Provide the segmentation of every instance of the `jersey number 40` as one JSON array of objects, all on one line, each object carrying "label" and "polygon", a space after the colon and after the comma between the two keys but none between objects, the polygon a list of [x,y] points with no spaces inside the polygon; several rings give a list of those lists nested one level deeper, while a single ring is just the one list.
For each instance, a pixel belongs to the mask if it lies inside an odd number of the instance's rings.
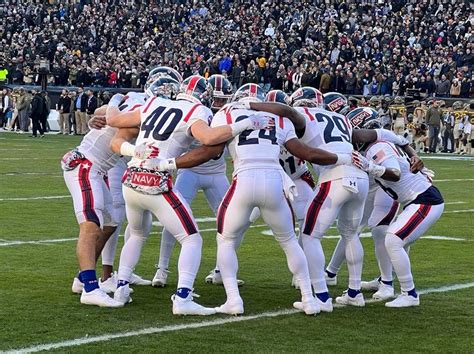
[{"label": "jersey number 40", "polygon": [[174,131],[181,120],[183,116],[182,110],[175,108],[170,108],[162,106],[159,106],[150,114],[142,124],[140,128],[141,131],[145,131],[144,138],[148,138],[152,132],[152,138],[158,141],[164,141],[168,139]]}]

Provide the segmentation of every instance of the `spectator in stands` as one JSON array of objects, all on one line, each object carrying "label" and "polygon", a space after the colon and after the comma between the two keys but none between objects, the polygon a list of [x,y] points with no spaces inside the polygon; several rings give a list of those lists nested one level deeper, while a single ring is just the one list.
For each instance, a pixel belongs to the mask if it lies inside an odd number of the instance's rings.
[{"label": "spectator in stands", "polygon": [[440,125],[442,116],[442,113],[440,109],[440,100],[434,100],[432,106],[427,110],[425,119],[429,129],[429,153],[436,153],[437,151],[438,137],[440,129]]}]

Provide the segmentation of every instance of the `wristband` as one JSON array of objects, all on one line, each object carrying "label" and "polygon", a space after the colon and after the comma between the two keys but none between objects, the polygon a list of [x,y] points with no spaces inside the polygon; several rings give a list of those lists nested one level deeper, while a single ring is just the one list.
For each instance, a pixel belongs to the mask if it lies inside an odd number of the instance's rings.
[{"label": "wristband", "polygon": [[230,125],[232,132],[232,137],[234,137],[238,135],[242,132],[251,128],[252,123],[250,119],[244,119],[241,121],[237,122]]},{"label": "wristband", "polygon": [[370,161],[368,172],[373,176],[377,178],[380,178],[385,173],[386,169],[384,166],[378,165],[371,162]]},{"label": "wristband", "polygon": [[120,153],[122,154],[120,155],[134,157],[135,147],[134,145],[129,143],[130,142],[124,142],[120,147]]},{"label": "wristband", "polygon": [[335,164],[336,165],[351,165],[352,163],[352,156],[348,154],[336,154],[337,156],[337,160]]},{"label": "wristband", "polygon": [[171,172],[173,172],[177,170],[176,160],[175,158],[171,158],[169,159],[165,159],[160,161],[160,170]]}]

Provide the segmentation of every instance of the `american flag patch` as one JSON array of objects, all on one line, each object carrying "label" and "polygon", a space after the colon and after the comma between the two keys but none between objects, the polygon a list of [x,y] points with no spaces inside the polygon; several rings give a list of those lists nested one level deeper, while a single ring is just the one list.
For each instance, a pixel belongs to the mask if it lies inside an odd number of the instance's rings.
[{"label": "american flag patch", "polygon": [[382,150],[378,152],[372,157],[373,160],[377,162],[382,160],[386,155],[384,150]]}]

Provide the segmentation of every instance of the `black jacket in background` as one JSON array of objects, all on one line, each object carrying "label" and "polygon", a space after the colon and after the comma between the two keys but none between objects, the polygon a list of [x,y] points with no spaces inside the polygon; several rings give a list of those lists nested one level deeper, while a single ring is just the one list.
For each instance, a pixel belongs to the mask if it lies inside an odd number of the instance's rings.
[{"label": "black jacket in background", "polygon": [[31,104],[31,115],[32,119],[38,119],[38,120],[42,118],[45,112],[44,111],[44,100],[40,94],[35,94],[32,99]]},{"label": "black jacket in background", "polygon": [[68,96],[63,96],[61,95],[59,99],[58,104],[59,110],[62,110],[62,113],[70,113],[71,103],[71,98]]},{"label": "black jacket in background", "polygon": [[87,114],[93,114],[95,110],[96,110],[98,105],[97,99],[95,96],[87,97],[86,95],[87,101],[87,106],[86,110]]}]

